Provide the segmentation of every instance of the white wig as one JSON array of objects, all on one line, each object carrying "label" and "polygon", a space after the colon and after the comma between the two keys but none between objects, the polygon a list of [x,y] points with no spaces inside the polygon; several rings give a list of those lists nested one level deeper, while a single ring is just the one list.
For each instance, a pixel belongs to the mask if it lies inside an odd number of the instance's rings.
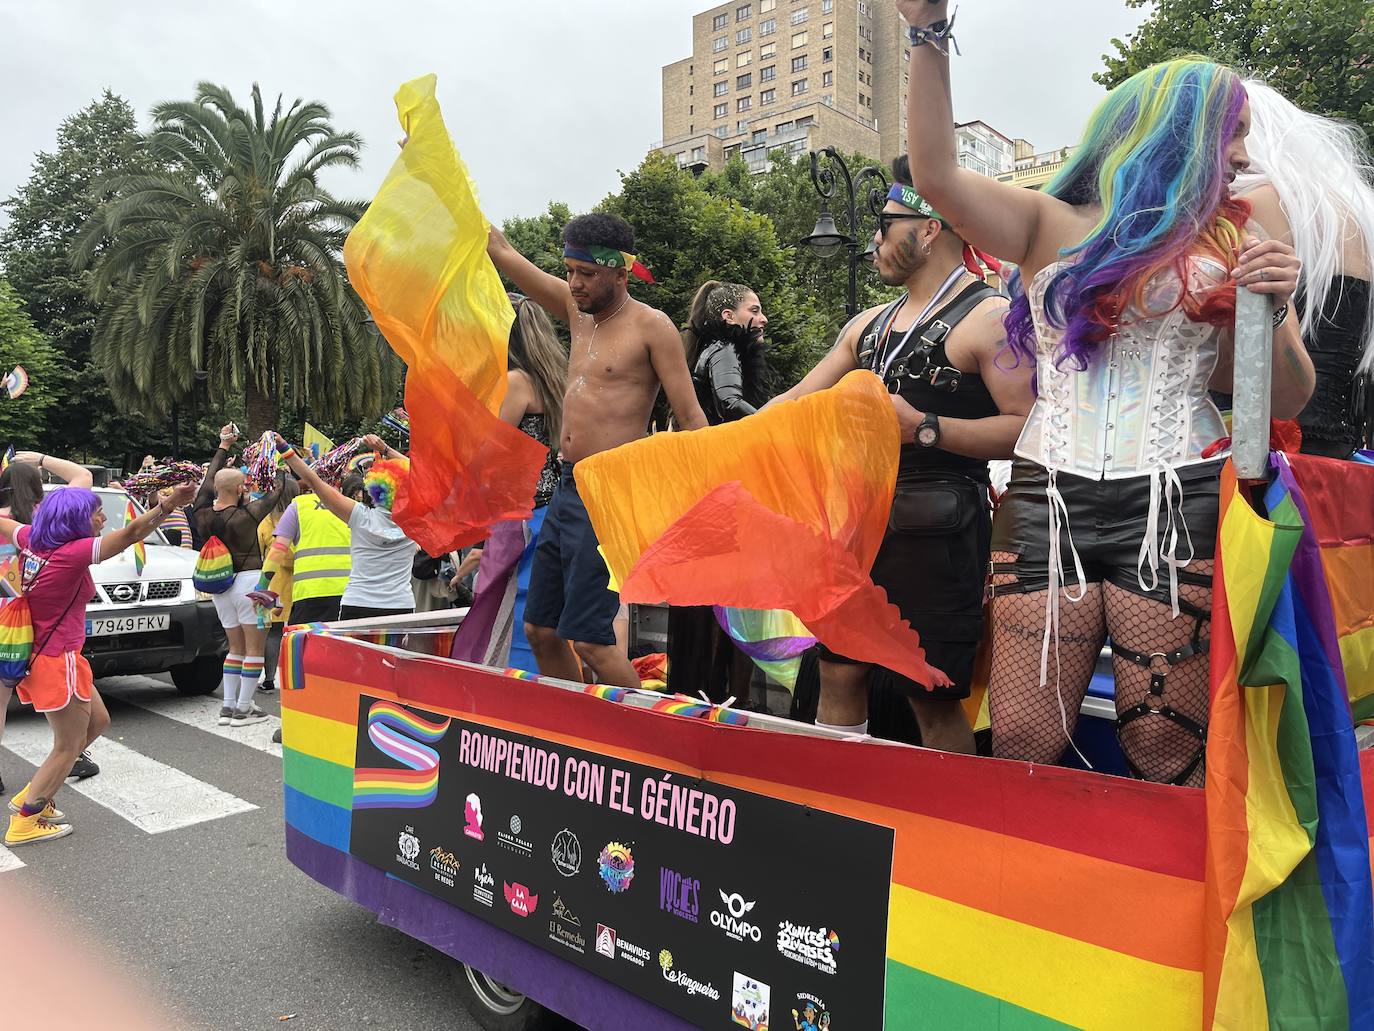
[{"label": "white wig", "polygon": [[[1304,111],[1265,83],[1254,78],[1244,80],[1253,120],[1247,146],[1252,163],[1249,172],[1237,178],[1237,194],[1269,182],[1275,188],[1292,230],[1295,251],[1302,263],[1303,314],[1300,326],[1305,337],[1312,338],[1337,276],[1342,275],[1342,242],[1355,236],[1364,252],[1367,265],[1374,260],[1374,187],[1371,183],[1371,163],[1363,132],[1358,127]],[[1374,306],[1371,302],[1364,321],[1362,371],[1374,365]]]}]

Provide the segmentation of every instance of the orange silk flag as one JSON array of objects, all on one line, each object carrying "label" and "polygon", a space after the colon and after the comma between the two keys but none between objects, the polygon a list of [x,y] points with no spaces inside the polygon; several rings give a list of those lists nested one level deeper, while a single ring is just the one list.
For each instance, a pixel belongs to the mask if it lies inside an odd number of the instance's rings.
[{"label": "orange silk flag", "polygon": [[855,659],[876,663],[926,685],[930,675],[917,635],[868,576],[888,525],[900,449],[899,427],[889,396],[878,378],[868,371],[853,371],[833,388],[778,405],[741,421],[691,432],[662,433],[586,458],[575,465],[576,480],[611,571],[625,601],[790,610],[828,648]]},{"label": "orange silk flag", "polygon": [[410,475],[401,487],[394,513],[395,521],[428,552],[436,555],[483,539],[494,522],[529,517],[546,448],[496,417],[506,392],[507,340],[514,314],[497,273],[486,254],[488,223],[480,211],[469,175],[448,134],[434,92],[434,74],[405,83],[394,97],[400,121],[408,139],[373,202],[347,239],[343,253],[351,282],[370,310],[383,337],[408,366],[405,399],[411,426]]}]

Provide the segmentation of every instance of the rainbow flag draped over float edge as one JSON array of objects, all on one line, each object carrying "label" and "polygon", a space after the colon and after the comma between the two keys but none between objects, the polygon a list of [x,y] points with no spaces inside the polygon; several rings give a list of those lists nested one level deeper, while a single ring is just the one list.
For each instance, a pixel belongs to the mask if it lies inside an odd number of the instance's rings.
[{"label": "rainbow flag draped over float edge", "polygon": [[411,419],[410,475],[400,490],[394,513],[396,522],[429,553],[437,555],[483,539],[491,525],[502,520],[527,518],[532,511],[535,486],[548,449],[496,417],[506,389],[508,331],[515,316],[499,277],[486,254],[488,224],[478,207],[474,187],[447,131],[434,92],[436,77],[430,74],[400,86],[394,101],[408,141],[368,209],[349,235],[343,252],[351,283],[367,305],[388,345],[408,364],[405,405]]},{"label": "rainbow flag draped over float edge", "polygon": [[1368,829],[1343,670],[1321,556],[1304,497],[1284,457],[1279,455],[1265,501],[1270,520],[1259,517],[1240,493],[1229,461],[1223,475],[1211,647],[1211,712],[1207,753],[1207,944],[1203,1026],[1232,1029],[1374,1027],[1374,926]]}]

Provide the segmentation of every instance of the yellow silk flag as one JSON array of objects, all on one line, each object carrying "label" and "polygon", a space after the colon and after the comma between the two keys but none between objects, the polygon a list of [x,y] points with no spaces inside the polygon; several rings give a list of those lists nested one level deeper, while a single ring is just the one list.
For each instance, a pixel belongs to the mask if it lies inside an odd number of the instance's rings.
[{"label": "yellow silk flag", "polygon": [[303,445],[310,455],[310,460],[313,465],[322,456],[333,450],[335,446],[334,442],[307,421],[304,425],[303,440]]},{"label": "yellow silk flag", "polygon": [[394,520],[430,554],[440,554],[483,539],[494,522],[530,516],[537,479],[548,449],[496,417],[506,389],[508,331],[515,315],[499,278],[485,251],[489,225],[479,209],[470,177],[447,132],[434,91],[436,77],[430,74],[402,85],[394,98],[407,142],[367,211],[349,235],[343,252],[351,282],[370,310],[383,337],[408,366],[405,399],[411,426],[410,474],[399,491]]},{"label": "yellow silk flag", "polygon": [[625,601],[788,610],[821,642],[839,654],[882,665],[924,685],[933,683],[918,636],[868,577],[889,520],[900,447],[899,427],[887,391],[873,373],[856,370],[833,388],[773,407],[741,421],[691,432],[662,433],[586,458],[575,465],[576,480],[609,567]]}]

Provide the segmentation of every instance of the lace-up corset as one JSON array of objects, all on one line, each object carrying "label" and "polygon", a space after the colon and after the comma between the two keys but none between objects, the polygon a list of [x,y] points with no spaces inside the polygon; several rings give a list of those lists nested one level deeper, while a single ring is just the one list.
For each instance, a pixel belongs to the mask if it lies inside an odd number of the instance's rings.
[{"label": "lace-up corset", "polygon": [[[1217,409],[1207,394],[1208,384],[1218,361],[1219,328],[1190,320],[1181,308],[1124,326],[1103,344],[1084,371],[1056,368],[1054,358],[1064,332],[1050,324],[1045,311],[1045,293],[1054,275],[1066,265],[1060,261],[1041,270],[1030,284],[1029,295],[1037,338],[1038,396],[1014,452],[1048,468],[1095,479],[1118,479],[1209,461],[1201,452],[1228,433]],[[1189,292],[1200,293],[1223,284],[1228,271],[1209,259],[1192,259],[1189,268]],[[1145,301],[1151,311],[1167,307],[1178,298],[1180,286],[1177,274],[1170,272],[1158,275],[1146,286]]]}]

